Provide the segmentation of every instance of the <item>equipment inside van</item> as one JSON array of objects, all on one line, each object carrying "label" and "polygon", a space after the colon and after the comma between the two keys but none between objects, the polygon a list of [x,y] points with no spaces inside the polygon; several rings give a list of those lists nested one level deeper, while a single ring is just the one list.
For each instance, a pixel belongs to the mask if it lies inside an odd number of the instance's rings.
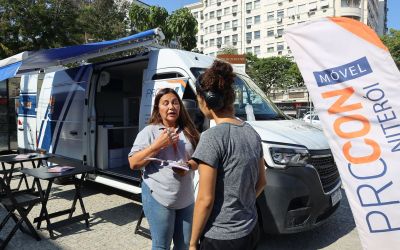
[{"label": "equipment inside van", "polygon": [[[163,39],[163,34],[158,28],[116,40],[26,53],[0,61],[0,80],[21,75],[20,97],[18,107],[18,146],[20,151],[35,151],[38,147],[53,155],[53,163],[75,165],[92,165],[97,170],[87,179],[133,193],[140,193],[140,171],[130,171],[127,156],[138,132],[146,125],[151,113],[154,97],[158,89],[168,87],[175,89],[186,107],[199,130],[204,131],[215,123],[202,117],[196,103],[195,80],[216,59],[205,55],[181,50],[161,48],[157,42]],[[341,199],[340,178],[326,139],[320,129],[299,120],[292,120],[276,107],[244,72],[236,69],[235,90],[235,115],[253,126],[262,138],[267,176],[267,187],[257,201],[260,223],[266,233],[293,233],[311,229],[323,223],[338,207]],[[86,63],[89,58],[96,58],[96,63]],[[66,67],[77,62],[81,66]]]}]

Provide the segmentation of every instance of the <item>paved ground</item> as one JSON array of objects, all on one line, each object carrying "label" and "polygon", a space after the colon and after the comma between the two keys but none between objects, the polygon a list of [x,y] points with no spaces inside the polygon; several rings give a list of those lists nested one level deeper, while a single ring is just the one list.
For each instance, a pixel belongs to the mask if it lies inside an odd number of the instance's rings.
[{"label": "paved ground", "polygon": [[[18,231],[10,243],[7,249],[29,250],[38,249],[44,250],[51,249],[140,249],[150,249],[151,241],[141,236],[133,234],[141,209],[140,203],[133,200],[131,195],[100,185],[92,183],[86,183],[83,188],[83,194],[85,206],[90,215],[90,229],[86,229],[84,223],[77,223],[71,226],[56,231],[56,239],[51,240],[47,231],[43,228],[39,230],[42,240],[38,241]],[[258,250],[267,249],[347,249],[356,250],[361,248],[353,219],[345,196],[341,206],[332,218],[327,223],[312,231],[293,235],[274,236],[270,235],[262,236]],[[64,209],[69,207],[73,198],[73,185],[54,185],[48,205],[49,212]],[[39,206],[35,206],[30,215],[31,219],[39,214]],[[4,231],[10,228],[10,223],[0,232],[0,237],[4,239]],[[0,208],[0,219],[5,215],[5,209]]]}]

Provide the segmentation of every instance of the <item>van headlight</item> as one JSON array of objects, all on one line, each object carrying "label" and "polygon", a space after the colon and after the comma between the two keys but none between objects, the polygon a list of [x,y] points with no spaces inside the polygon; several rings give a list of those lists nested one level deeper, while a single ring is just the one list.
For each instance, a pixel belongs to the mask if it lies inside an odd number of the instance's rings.
[{"label": "van headlight", "polygon": [[309,153],[307,149],[301,148],[286,148],[276,147],[272,147],[268,150],[270,150],[271,157],[274,163],[281,166],[282,167],[284,167],[289,164],[292,165],[304,165],[309,157]]}]

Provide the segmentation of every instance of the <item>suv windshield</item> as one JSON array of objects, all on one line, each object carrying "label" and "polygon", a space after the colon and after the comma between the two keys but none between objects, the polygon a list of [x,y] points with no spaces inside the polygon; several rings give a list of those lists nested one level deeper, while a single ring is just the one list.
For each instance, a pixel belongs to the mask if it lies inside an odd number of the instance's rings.
[{"label": "suv windshield", "polygon": [[[234,82],[235,98],[234,105],[235,111],[235,115],[243,120],[273,120],[288,119],[268,98],[249,77],[237,73]],[[192,72],[196,78],[205,71],[205,69],[199,68],[191,68]]]}]

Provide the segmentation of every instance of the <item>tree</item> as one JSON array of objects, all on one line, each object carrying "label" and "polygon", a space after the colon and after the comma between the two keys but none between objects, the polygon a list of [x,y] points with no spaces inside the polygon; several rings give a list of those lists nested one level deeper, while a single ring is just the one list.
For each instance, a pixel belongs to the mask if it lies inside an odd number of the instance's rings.
[{"label": "tree", "polygon": [[167,19],[167,32],[171,35],[172,39],[178,42],[182,47],[184,49],[189,51],[196,47],[196,43],[197,25],[198,25],[197,21],[192,14],[188,8],[182,8],[173,12]]},{"label": "tree", "polygon": [[292,63],[285,75],[286,75],[286,81],[288,85],[288,87],[305,87],[303,78],[298,67],[296,63],[292,62]]},{"label": "tree", "polygon": [[258,58],[251,55],[247,55],[248,60],[249,59],[246,71],[249,75],[263,91],[267,94],[270,92],[271,88],[282,89],[290,88],[295,86],[298,87],[303,83],[301,76],[296,64],[286,57],[278,57]]},{"label": "tree", "polygon": [[138,32],[148,30],[153,28],[160,27],[165,35],[165,42],[169,43],[172,39],[180,44],[185,50],[192,50],[196,45],[197,22],[189,10],[186,8],[179,9],[169,15],[165,8],[154,6],[147,8],[142,7],[136,4],[132,4],[129,10],[129,15],[131,22],[131,27]]},{"label": "tree", "polygon": [[396,64],[400,71],[400,30],[390,29],[389,33],[385,35],[382,37],[381,38],[383,42],[388,48]]},{"label": "tree", "polygon": [[157,6],[152,6],[148,8],[143,7],[136,4],[132,4],[129,10],[129,16],[132,28],[134,32],[139,32],[152,29],[157,27],[161,28],[163,32],[166,37],[165,40],[170,42],[171,37],[167,30],[168,26],[166,21],[169,15],[167,10],[165,8]]},{"label": "tree", "polygon": [[127,11],[129,5],[126,0],[97,0],[89,1],[85,0],[81,5],[81,8],[79,22],[82,28],[81,35],[83,35],[85,42],[89,42],[109,40],[115,39],[126,36],[129,32],[128,28]]},{"label": "tree", "polygon": [[1,32],[0,41],[0,56],[2,58],[27,50],[36,50],[46,48],[57,47],[79,43],[81,42],[79,34],[79,26],[76,20],[79,15],[77,1],[67,0],[38,0],[34,1],[18,0],[8,1],[10,0],[0,0],[0,28]]}]

